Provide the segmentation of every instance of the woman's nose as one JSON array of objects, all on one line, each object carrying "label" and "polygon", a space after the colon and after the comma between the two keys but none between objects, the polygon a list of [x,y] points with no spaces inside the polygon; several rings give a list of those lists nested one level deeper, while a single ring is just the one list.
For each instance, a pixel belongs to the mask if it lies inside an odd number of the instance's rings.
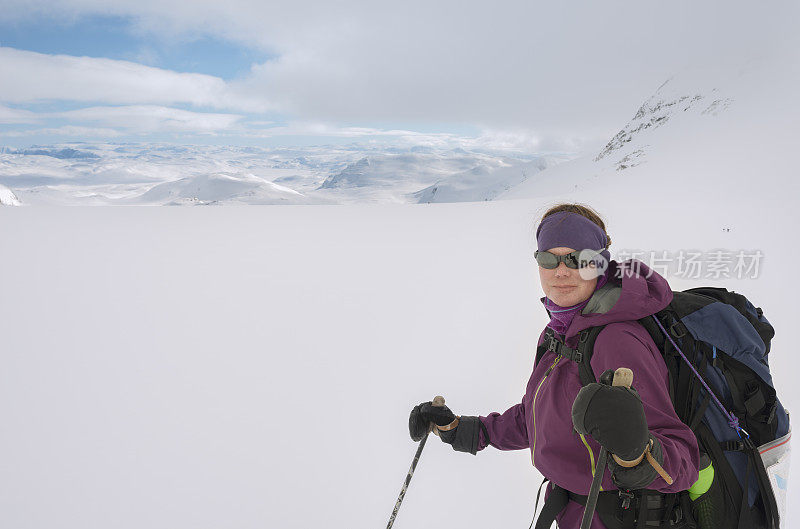
[{"label": "woman's nose", "polygon": [[555,275],[559,277],[563,277],[569,275],[569,269],[564,262],[560,262],[555,270]]}]

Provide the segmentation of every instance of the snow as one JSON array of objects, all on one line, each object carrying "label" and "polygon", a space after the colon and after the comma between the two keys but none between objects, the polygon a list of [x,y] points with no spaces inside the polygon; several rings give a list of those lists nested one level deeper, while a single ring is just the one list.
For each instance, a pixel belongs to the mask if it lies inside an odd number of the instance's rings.
[{"label": "snow", "polygon": [[21,205],[21,203],[14,193],[8,188],[0,184],[0,205],[13,206],[17,206]]},{"label": "snow", "polygon": [[130,200],[131,203],[180,205],[188,203],[205,204],[237,203],[242,204],[252,203],[261,204],[302,203],[305,195],[284,186],[270,182],[251,174],[240,175],[214,174],[212,175],[201,175],[156,185],[140,196]]},{"label": "snow", "polygon": [[[421,145],[405,146],[356,144],[340,147],[277,148],[152,144],[77,143],[71,144],[0,150],[0,183],[9,187],[28,205],[123,205],[288,204],[411,203],[419,201],[418,194],[430,186],[439,185],[441,193],[427,201],[492,199],[499,191],[510,187],[541,168],[568,159],[568,155],[555,155],[429,147]],[[484,182],[477,182],[474,174],[486,174]],[[463,190],[449,193],[445,189]]]},{"label": "snow", "polygon": [[[675,290],[702,285],[724,286],[748,296],[777,328],[770,358],[776,386],[787,409],[800,409],[793,340],[798,289],[791,267],[800,257],[794,233],[798,225],[794,83],[754,82],[775,72],[755,69],[706,83],[678,76],[654,94],[606,150],[532,174],[498,200],[465,203],[203,208],[0,208],[0,275],[4,280],[0,317],[4,361],[0,376],[0,469],[0,527],[65,529],[378,527],[387,522],[416,448],[406,432],[410,407],[441,393],[457,415],[503,411],[521,398],[533,363],[535,339],[547,321],[532,255],[534,223],[550,204],[563,199],[589,202],[606,217],[613,250],[760,250],[764,257],[758,278],[688,279],[667,275]],[[529,522],[540,477],[531,466],[529,451],[501,452],[489,448],[473,458],[431,439],[425,449],[394,528],[475,527],[523,527]],[[287,190],[264,186],[266,165],[231,171],[242,158],[221,165],[201,149],[189,148],[162,169],[170,176],[136,172],[140,162],[102,165],[102,170],[127,175],[141,193],[115,191],[128,198],[156,189],[155,203],[265,193],[274,198]],[[84,189],[110,184],[91,179],[92,170],[63,173],[63,160],[47,157],[39,177],[80,180]],[[365,156],[353,151],[345,164],[340,157],[314,158],[334,175]],[[796,457],[790,493],[789,527],[800,527],[792,516],[800,494]],[[211,177],[180,174],[195,163],[216,168]],[[29,175],[33,167],[5,153],[3,163]],[[290,171],[309,166],[297,158],[279,157]],[[65,182],[64,196],[73,201],[74,187]]]},{"label": "snow", "polygon": [[[5,430],[0,439],[0,525],[7,527],[316,527],[374,527],[386,523],[416,447],[407,437],[407,413],[413,405],[442,393],[457,414],[500,412],[520,399],[530,372],[536,337],[546,321],[532,255],[531,226],[544,201],[382,206],[290,206],[278,208],[8,208],[0,214],[0,247],[15,249],[0,260],[6,303],[0,305],[0,332],[4,337],[4,368],[0,375],[0,414]],[[619,248],[761,248],[767,258],[758,280],[672,281],[675,288],[717,283],[744,293],[763,309],[777,329],[772,355],[773,373],[787,407],[797,409],[800,395],[792,382],[791,301],[779,263],[798,256],[777,237],[763,235],[770,226],[797,219],[792,211],[777,212],[775,217],[733,222],[730,233],[720,229],[729,217],[713,218],[701,209],[667,222],[668,206],[601,205]],[[490,448],[475,457],[457,453],[433,438],[426,447],[395,527],[437,527],[446,522],[489,527],[523,525],[530,519],[538,478],[527,451],[502,453]]]},{"label": "snow", "polygon": [[502,193],[520,184],[544,169],[555,166],[567,158],[555,156],[549,156],[540,158],[532,162],[495,167],[484,165],[476,166],[468,171],[448,176],[413,194],[419,203],[448,202],[463,202],[487,200],[493,200]]},{"label": "snow", "polygon": [[665,82],[636,112],[634,116],[602,150],[548,169],[501,195],[500,199],[543,197],[589,200],[608,193],[634,200],[672,200],[684,206],[708,207],[707,202],[722,202],[742,200],[741,208],[763,205],[762,213],[767,209],[772,209],[775,192],[779,190],[788,198],[800,196],[797,175],[797,160],[793,154],[800,129],[800,106],[787,84],[787,79],[800,79],[800,73],[780,63],[766,63],[744,69],[697,72],[688,71]]}]

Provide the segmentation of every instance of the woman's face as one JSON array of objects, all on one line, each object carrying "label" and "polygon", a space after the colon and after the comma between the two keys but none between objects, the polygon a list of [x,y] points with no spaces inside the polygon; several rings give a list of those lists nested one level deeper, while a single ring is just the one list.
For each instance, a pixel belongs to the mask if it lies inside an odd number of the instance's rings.
[{"label": "woman's face", "polygon": [[[542,287],[546,296],[559,306],[568,307],[586,300],[593,294],[597,281],[597,275],[593,268],[590,274],[586,269],[582,270],[569,268],[561,261],[556,269],[547,269],[539,266],[539,274]],[[556,255],[564,255],[576,250],[572,248],[558,247],[546,250]],[[582,276],[592,278],[586,280]]]}]

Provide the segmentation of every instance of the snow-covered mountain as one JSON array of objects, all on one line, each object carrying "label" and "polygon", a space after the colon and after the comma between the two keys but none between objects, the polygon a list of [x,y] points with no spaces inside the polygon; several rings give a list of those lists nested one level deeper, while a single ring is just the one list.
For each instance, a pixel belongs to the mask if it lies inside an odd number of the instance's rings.
[{"label": "snow-covered mountain", "polygon": [[450,175],[423,189],[413,194],[414,198],[420,203],[485,201],[494,199],[502,193],[525,181],[529,178],[550,166],[554,166],[566,159],[555,155],[540,158],[529,163],[496,166],[480,165],[462,173]]},{"label": "snow-covered mountain", "polygon": [[567,154],[517,153],[418,146],[362,145],[280,148],[147,144],[80,143],[0,150],[0,180],[25,204],[74,204],[97,205],[120,204],[310,204],[455,202],[555,196],[592,198],[606,191],[631,196],[643,191],[642,180],[661,181],[661,193],[676,195],[718,194],[713,172],[731,185],[750,187],[797,180],[790,152],[794,152],[799,119],[791,79],[799,77],[790,66],[777,61],[726,70],[678,73],[665,82],[641,104],[632,106],[632,118],[601,149],[577,157]]},{"label": "snow-covered mountain", "polygon": [[469,152],[462,149],[446,151],[429,150],[422,151],[382,154],[363,157],[325,180],[318,191],[338,201],[347,202],[442,202],[491,200],[501,190],[509,188],[523,180],[526,176],[560,160],[556,157],[537,156],[533,161],[504,155]]},{"label": "snow-covered mountain", "polygon": [[82,151],[71,148],[55,148],[49,147],[39,148],[33,147],[31,148],[9,152],[9,154],[17,153],[18,154],[30,156],[49,156],[60,159],[96,159],[100,158],[98,155],[91,152]]},{"label": "snow-covered mountain", "polygon": [[751,189],[751,196],[767,197],[761,192],[764,188],[798,192],[797,164],[792,153],[800,133],[800,109],[785,77],[793,77],[782,64],[762,64],[732,71],[704,72],[685,72],[672,78],[659,87],[640,107],[618,133],[600,150],[549,168],[502,194],[499,198],[520,198],[547,197],[591,201],[604,195],[609,199],[645,200],[655,192],[676,206],[727,200],[731,192]]},{"label": "snow-covered mountain", "polygon": [[288,188],[252,175],[232,175],[220,173],[209,175],[199,175],[157,185],[139,196],[128,200],[126,203],[172,205],[243,204],[277,204],[309,202],[303,194]]},{"label": "snow-covered mountain", "polygon": [[15,206],[21,205],[21,203],[12,190],[0,184],[0,205]]},{"label": "snow-covered mountain", "polygon": [[[409,147],[362,145],[285,148],[231,147],[155,144],[98,144],[81,143],[70,145],[36,146],[26,149],[3,149],[0,153],[0,183],[12,188],[23,201],[30,204],[108,205],[113,204],[320,204],[343,203],[403,203],[420,201],[485,200],[494,198],[498,191],[513,185],[540,166],[557,162],[560,158],[526,154],[417,146]],[[437,185],[441,192],[431,194],[424,190]]]}]

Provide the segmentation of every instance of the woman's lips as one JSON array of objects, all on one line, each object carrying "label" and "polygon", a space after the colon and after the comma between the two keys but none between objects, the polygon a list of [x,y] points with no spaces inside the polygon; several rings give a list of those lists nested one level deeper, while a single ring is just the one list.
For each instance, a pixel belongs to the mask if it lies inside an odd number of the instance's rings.
[{"label": "woman's lips", "polygon": [[568,290],[576,287],[574,286],[554,286],[554,288],[561,290]]}]

